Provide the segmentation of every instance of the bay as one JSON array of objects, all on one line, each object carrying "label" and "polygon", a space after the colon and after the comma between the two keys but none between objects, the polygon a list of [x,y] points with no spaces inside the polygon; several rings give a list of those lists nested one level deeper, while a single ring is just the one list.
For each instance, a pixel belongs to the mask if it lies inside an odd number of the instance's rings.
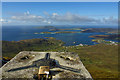
[{"label": "bay", "polygon": [[[50,30],[48,29],[40,29],[33,27],[35,26],[29,26],[25,27],[21,26],[23,27],[19,26],[14,27],[10,26],[6,26],[8,27],[3,27],[2,30],[2,40],[9,41],[16,41],[28,39],[38,38],[42,38],[45,39],[45,37],[53,37],[57,39],[58,40],[63,40],[61,41],[65,42],[65,46],[70,46],[82,44],[91,45],[98,44],[94,42],[91,40],[95,38],[91,38],[88,36],[97,35],[103,35],[106,33],[68,33],[52,34],[35,34],[33,33],[47,32]],[[75,31],[79,32],[82,30],[68,30],[71,31]],[[58,27],[61,28],[69,28],[67,27]],[[68,27],[71,28],[76,28],[72,26],[73,27]]]}]

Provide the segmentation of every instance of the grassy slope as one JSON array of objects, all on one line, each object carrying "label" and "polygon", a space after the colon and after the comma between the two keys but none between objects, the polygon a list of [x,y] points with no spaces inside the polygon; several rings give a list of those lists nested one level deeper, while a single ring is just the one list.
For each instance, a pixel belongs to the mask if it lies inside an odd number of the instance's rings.
[{"label": "grassy slope", "polygon": [[95,80],[95,78],[117,78],[118,76],[118,69],[117,71],[118,65],[118,46],[112,45],[99,44],[97,45],[89,46],[85,47],[81,47],[69,48],[69,52],[70,51],[78,53],[81,59],[85,66],[91,74]]},{"label": "grassy slope", "polygon": [[29,40],[15,41],[9,42],[11,41],[4,41],[2,42],[3,46],[2,44],[2,50],[3,56],[6,56],[7,58],[7,56],[12,58],[13,57],[19,52],[22,51],[46,51],[58,48],[59,47],[63,44],[63,42],[59,40],[51,39],[46,39],[48,40],[42,39],[29,39]]},{"label": "grassy slope", "polygon": [[91,74],[94,79],[99,78],[117,78],[118,74],[117,70],[118,62],[118,46],[112,45],[100,44],[89,46],[83,46],[85,47],[78,46],[74,47],[76,46],[70,46],[66,48],[66,47],[61,45],[64,43],[58,40],[52,39],[45,40],[41,39],[32,39],[30,40],[26,40],[18,42],[13,42],[3,41],[3,56],[9,57],[13,57],[20,51],[26,50],[35,51],[65,51],[74,52],[78,53],[78,54],[80,57],[83,63],[88,70]]}]

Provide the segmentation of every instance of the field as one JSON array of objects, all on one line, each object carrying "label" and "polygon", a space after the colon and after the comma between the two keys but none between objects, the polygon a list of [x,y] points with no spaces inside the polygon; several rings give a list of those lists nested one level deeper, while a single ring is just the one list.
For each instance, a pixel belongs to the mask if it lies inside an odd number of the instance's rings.
[{"label": "field", "polygon": [[[113,45],[101,44],[86,46],[88,45],[84,46],[63,46],[64,42],[63,42],[59,40],[57,40],[53,38],[50,38],[45,40],[43,39],[34,39],[18,41],[3,41],[3,48],[2,46],[3,53],[3,57],[7,57],[11,58],[15,56],[18,52],[23,51],[52,51],[63,52],[61,51],[68,52],[73,52],[78,53],[79,56],[81,60],[85,66],[92,76],[94,80],[102,80],[107,78],[107,80],[118,80],[115,78],[118,78],[118,47],[117,45]],[[108,79],[109,78],[111,79]]]}]

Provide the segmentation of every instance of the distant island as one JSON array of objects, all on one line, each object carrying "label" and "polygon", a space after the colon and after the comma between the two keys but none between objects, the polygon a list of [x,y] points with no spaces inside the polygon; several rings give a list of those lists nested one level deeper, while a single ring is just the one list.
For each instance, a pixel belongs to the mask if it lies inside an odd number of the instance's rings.
[{"label": "distant island", "polygon": [[120,40],[120,34],[112,34],[110,35],[96,35],[90,36],[88,37],[97,38],[101,38],[111,40]]},{"label": "distant island", "polygon": [[49,29],[49,31],[61,31],[74,30],[84,30],[81,28],[62,28],[51,26],[39,26],[41,27],[36,27],[34,28],[41,29]]},{"label": "distant island", "polygon": [[100,32],[113,33],[118,33],[118,29],[110,28],[88,28],[81,31],[83,33],[87,33]]},{"label": "distant island", "polygon": [[54,29],[56,27],[52,26],[39,26],[41,27],[36,27],[34,28],[41,29]]},{"label": "distant island", "polygon": [[50,31],[59,31],[70,30],[83,30],[80,28],[75,28],[67,29],[69,28],[65,29],[61,29],[55,28],[54,29],[50,29]]},{"label": "distant island", "polygon": [[40,34],[52,34],[52,32],[40,32]]},{"label": "distant island", "polygon": [[[95,33],[104,32],[110,34],[117,34],[118,33],[118,29],[114,28],[83,28],[85,27],[81,28],[80,27],[76,28],[61,28],[53,26],[40,26],[42,27],[37,27],[35,28],[42,29],[48,29],[50,32],[42,32],[41,34],[49,34],[62,33],[78,33],[76,32],[78,30],[79,31],[80,29],[80,32],[85,33]],[[68,31],[70,30],[76,30],[76,31]],[[40,33],[36,33],[34,34],[38,34]],[[53,32],[50,31],[55,31]]]},{"label": "distant island", "polygon": [[61,31],[59,32],[54,32],[57,33],[78,33],[74,31]]},{"label": "distant island", "polygon": [[59,31],[57,32],[43,32],[37,33],[37,32],[33,34],[54,34],[67,33],[79,33],[81,32],[69,31]]}]

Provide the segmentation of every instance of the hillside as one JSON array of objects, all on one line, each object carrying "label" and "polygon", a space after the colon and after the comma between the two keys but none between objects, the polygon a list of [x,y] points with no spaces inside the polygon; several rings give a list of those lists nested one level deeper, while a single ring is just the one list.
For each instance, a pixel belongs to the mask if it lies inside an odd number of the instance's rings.
[{"label": "hillside", "polygon": [[27,40],[15,41],[2,41],[3,46],[2,44],[2,50],[3,56],[7,57],[7,56],[11,58],[15,56],[18,52],[23,51],[45,51],[55,49],[63,45],[64,43],[62,41],[54,39],[55,38],[51,38],[47,39],[31,39]]},{"label": "hillside", "polygon": [[81,47],[82,46],[76,47],[70,47],[69,46],[68,51],[77,52],[80,57],[82,61],[88,70],[91,74],[94,79],[97,80],[99,78],[103,78],[98,80],[109,80],[108,78],[112,78],[111,80],[116,80],[118,79],[114,79],[118,77],[118,46],[116,45],[110,45],[102,44],[98,44],[96,45]]}]

